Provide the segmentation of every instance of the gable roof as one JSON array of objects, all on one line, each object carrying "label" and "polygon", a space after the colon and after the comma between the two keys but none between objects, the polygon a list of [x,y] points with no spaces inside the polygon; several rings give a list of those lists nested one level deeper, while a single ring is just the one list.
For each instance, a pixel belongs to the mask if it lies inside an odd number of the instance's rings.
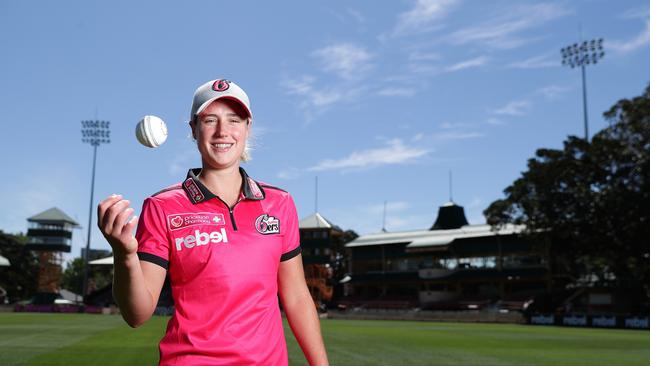
[{"label": "gable roof", "polygon": [[31,222],[38,222],[42,223],[55,222],[66,222],[71,224],[74,226],[79,226],[79,224],[73,219],[62,211],[56,207],[53,207],[49,209],[26,219]]},{"label": "gable roof", "polygon": [[328,228],[337,230],[342,231],[339,227],[323,217],[320,213],[317,212],[304,218],[300,220],[299,225],[299,229],[309,229],[324,228]]}]

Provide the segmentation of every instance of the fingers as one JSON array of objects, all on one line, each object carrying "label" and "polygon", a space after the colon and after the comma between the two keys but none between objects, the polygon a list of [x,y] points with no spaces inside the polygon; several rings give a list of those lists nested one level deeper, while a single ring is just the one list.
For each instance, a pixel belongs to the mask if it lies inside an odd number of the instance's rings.
[{"label": "fingers", "polygon": [[138,222],[138,218],[137,216],[133,216],[124,226],[122,233],[125,234],[131,234],[136,227]]},{"label": "fingers", "polygon": [[122,232],[127,221],[134,210],[129,207],[130,200],[122,199],[122,195],[111,195],[98,205],[98,225],[103,234],[108,237],[119,237]]},{"label": "fingers", "polygon": [[129,207],[129,201],[122,199],[115,203],[106,210],[103,220],[102,225],[104,229],[107,233],[112,233],[115,231],[121,231],[121,227],[116,226],[116,220],[117,216]]},{"label": "fingers", "polygon": [[114,231],[119,232],[121,233],[128,218],[130,217],[134,210],[130,207],[129,207],[118,213],[113,224]]},{"label": "fingers", "polygon": [[103,224],[104,220],[104,216],[108,208],[118,201],[123,197],[120,195],[113,194],[104,200],[99,204],[97,209],[98,219],[97,225],[102,229]]}]

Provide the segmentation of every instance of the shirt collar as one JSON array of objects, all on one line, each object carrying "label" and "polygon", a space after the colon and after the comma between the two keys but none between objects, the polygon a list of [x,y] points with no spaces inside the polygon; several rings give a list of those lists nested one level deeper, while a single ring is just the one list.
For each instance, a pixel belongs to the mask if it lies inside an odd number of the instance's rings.
[{"label": "shirt collar", "polygon": [[[202,183],[198,177],[201,171],[201,168],[189,169],[186,179],[181,186],[190,200],[195,204],[196,204],[218,197],[213,193]],[[247,175],[244,169],[240,167],[239,171],[242,177],[242,194],[245,199],[252,200],[261,200],[265,198],[265,193],[262,187],[257,182]]]}]

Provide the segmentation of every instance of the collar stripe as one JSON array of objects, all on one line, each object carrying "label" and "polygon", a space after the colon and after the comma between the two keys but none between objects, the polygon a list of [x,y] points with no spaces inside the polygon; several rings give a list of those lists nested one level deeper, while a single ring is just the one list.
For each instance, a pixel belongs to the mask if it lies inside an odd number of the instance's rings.
[{"label": "collar stripe", "polygon": [[[197,204],[213,198],[218,197],[213,193],[199,180],[198,176],[201,172],[201,168],[189,169],[186,179],[181,186],[192,203]],[[245,199],[252,200],[263,200],[265,197],[265,193],[262,187],[254,180],[248,176],[244,169],[240,167],[239,170],[242,177],[242,190]]]}]

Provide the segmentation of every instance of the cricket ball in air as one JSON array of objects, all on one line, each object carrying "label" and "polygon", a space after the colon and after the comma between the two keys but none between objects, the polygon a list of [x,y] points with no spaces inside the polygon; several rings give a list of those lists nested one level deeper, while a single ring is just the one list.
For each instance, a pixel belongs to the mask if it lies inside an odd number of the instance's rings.
[{"label": "cricket ball in air", "polygon": [[136,127],[136,136],[139,142],[146,147],[155,148],[161,145],[166,141],[168,133],[165,122],[159,117],[152,115],[145,115],[139,122]]}]

